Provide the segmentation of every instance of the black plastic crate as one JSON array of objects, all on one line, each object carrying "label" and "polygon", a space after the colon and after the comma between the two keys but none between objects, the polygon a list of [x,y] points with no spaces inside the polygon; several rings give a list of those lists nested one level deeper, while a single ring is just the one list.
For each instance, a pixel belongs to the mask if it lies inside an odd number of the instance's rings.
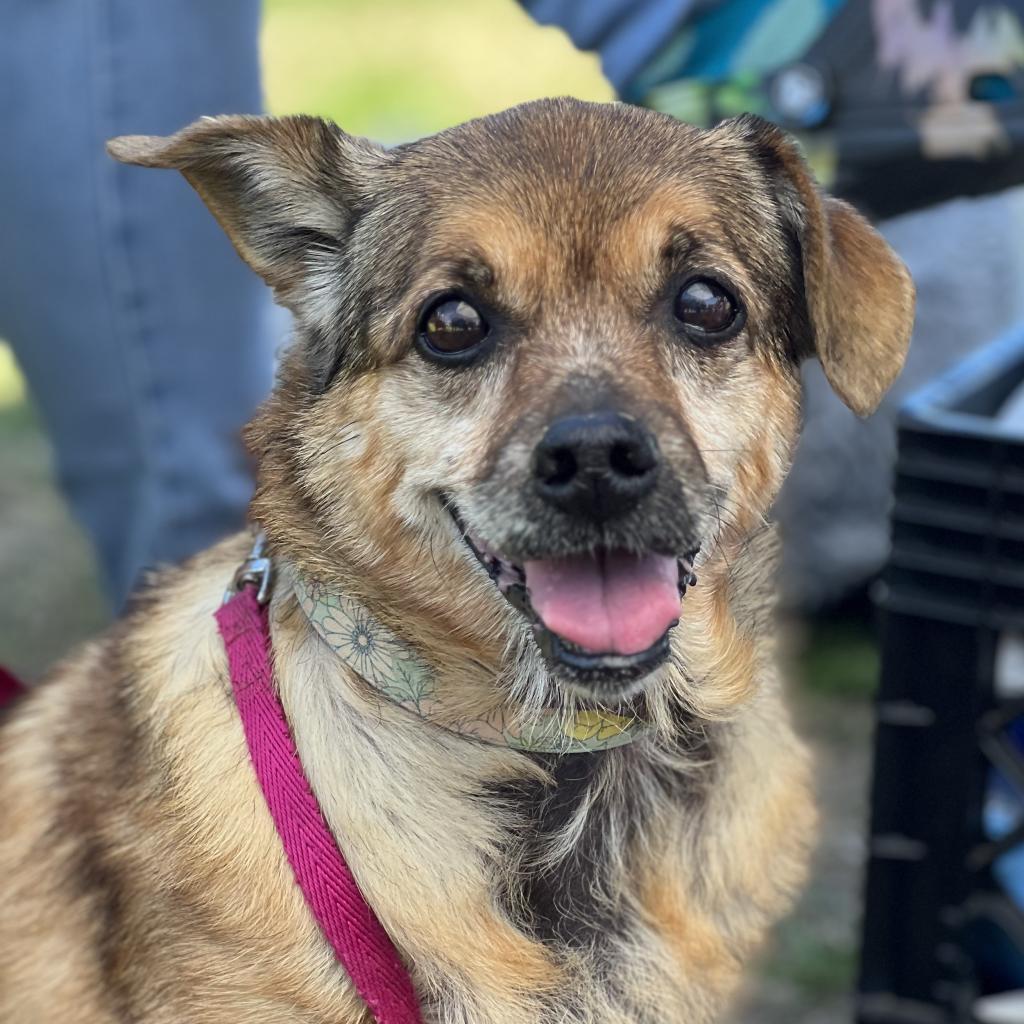
[{"label": "black plastic crate", "polygon": [[978,996],[1020,983],[1015,971],[1024,971],[1024,915],[996,880],[992,867],[999,856],[1024,843],[1024,824],[995,841],[986,834],[985,809],[996,770],[1024,803],[1024,757],[1009,734],[1024,713],[1024,700],[1000,697],[996,685],[996,652],[1003,634],[1024,630],[1024,432],[995,418],[1006,400],[1024,383],[1024,333],[994,343],[914,395],[906,404],[900,417],[890,562],[880,587],[882,672],[877,714],[869,855],[857,1014],[858,1024],[961,1024],[975,1020],[973,1008]]}]

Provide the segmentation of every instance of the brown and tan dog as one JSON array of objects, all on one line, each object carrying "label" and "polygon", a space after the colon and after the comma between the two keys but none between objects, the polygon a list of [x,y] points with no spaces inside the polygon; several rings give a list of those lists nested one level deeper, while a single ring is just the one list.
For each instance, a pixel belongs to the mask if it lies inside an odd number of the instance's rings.
[{"label": "brown and tan dog", "polygon": [[[296,317],[296,334],[274,392],[247,435],[260,465],[252,518],[266,531],[277,571],[270,611],[277,683],[310,783],[362,889],[404,956],[431,1024],[698,1024],[718,1019],[748,955],[800,885],[814,828],[807,759],[789,724],[772,660],[772,532],[764,519],[785,474],[799,426],[799,362],[815,354],[841,398],[860,415],[871,411],[901,367],[912,322],[913,290],[902,264],[852,208],[820,194],[791,141],[754,117],[702,131],[636,108],[561,100],[532,103],[387,151],[311,117],[201,120],[172,138],[120,138],[110,148],[120,160],[183,171],[249,262]],[[1,1022],[354,1023],[369,1019],[298,893],[250,765],[212,613],[250,542],[240,536],[157,578],[126,619],[75,657],[5,718],[0,736],[0,1014]],[[427,719],[387,701],[318,635],[295,595],[301,580],[346,595],[429,664],[439,700]],[[630,743],[594,753],[538,754],[466,735],[458,723],[499,713],[523,723],[553,707],[562,715],[639,715],[650,725]]]}]

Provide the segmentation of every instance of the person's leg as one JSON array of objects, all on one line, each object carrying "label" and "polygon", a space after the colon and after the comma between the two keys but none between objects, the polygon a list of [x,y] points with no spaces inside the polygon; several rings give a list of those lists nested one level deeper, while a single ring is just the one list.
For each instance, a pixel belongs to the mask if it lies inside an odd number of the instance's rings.
[{"label": "person's leg", "polygon": [[972,351],[1024,321],[1024,188],[978,198],[956,200],[881,223],[880,229],[907,264],[917,286],[917,313],[914,334],[905,368],[874,417],[860,422],[833,394],[816,362],[805,367],[805,426],[793,469],[776,508],[784,534],[783,589],[790,604],[813,608],[836,601],[865,582],[886,563],[889,544],[889,513],[899,405],[909,393]]},{"label": "person's leg", "polygon": [[95,541],[113,596],[120,603],[145,566],[186,556],[242,523],[251,485],[239,431],[271,384],[274,348],[283,339],[264,286],[240,261],[203,205],[178,174],[123,167],[105,155],[104,141],[115,134],[170,134],[201,115],[259,111],[258,0],[172,0],[157,4],[112,0],[47,3],[25,0],[8,6],[0,39],[0,305],[0,335],[12,344],[56,448],[60,480],[75,512]]}]

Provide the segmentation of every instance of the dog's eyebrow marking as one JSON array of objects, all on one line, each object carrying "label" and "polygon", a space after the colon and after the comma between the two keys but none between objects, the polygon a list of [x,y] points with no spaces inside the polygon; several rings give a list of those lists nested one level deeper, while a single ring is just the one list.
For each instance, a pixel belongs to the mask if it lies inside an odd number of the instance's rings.
[{"label": "dog's eyebrow marking", "polygon": [[665,265],[672,270],[692,260],[702,248],[701,244],[694,234],[684,227],[674,224],[669,230],[667,239],[661,250],[661,257]]},{"label": "dog's eyebrow marking", "polygon": [[488,262],[479,255],[467,255],[449,261],[446,266],[449,273],[453,276],[478,287],[487,288],[493,285],[495,277],[494,271]]}]

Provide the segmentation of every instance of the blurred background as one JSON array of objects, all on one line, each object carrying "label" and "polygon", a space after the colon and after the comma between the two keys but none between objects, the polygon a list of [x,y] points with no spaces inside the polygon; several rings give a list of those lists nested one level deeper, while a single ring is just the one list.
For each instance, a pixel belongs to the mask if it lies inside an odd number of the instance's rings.
[{"label": "blurred background", "polygon": [[[513,0],[265,0],[259,35],[265,107],[273,114],[303,112],[331,117],[347,131],[396,144],[532,98],[564,94],[604,102],[621,95],[700,122],[752,109],[767,114],[768,96],[787,127],[800,129],[815,169],[869,209],[916,273],[924,302],[914,351],[923,351],[912,378],[920,383],[1021,319],[1022,217],[1020,162],[985,161],[993,150],[985,116],[992,104],[1013,99],[1024,54],[1024,38],[1012,4],[949,4],[873,0],[866,37],[841,32],[843,59],[829,65],[836,79],[875,78],[880,65],[924,107],[941,94],[954,114],[937,128],[922,119],[926,150],[953,123],[974,140],[970,160],[953,148],[938,174],[942,186],[925,196],[919,167],[903,153],[873,158],[875,187],[858,196],[856,180],[843,180],[827,126],[841,93],[804,54],[842,4],[831,0],[745,4],[676,4],[658,57],[626,75],[612,54],[583,53],[560,27],[542,27]],[[824,402],[821,381],[808,371],[809,414],[822,427],[811,432],[799,481],[782,503],[788,537],[782,643],[790,664],[797,715],[817,752],[819,795],[825,821],[811,884],[796,911],[780,926],[752,981],[738,1018],[756,1024],[828,1024],[853,1020],[867,832],[873,701],[880,675],[870,591],[888,551],[886,518],[895,445],[894,406],[868,428]],[[77,643],[104,628],[122,594],[104,580],[92,547],[59,493],[53,450],[10,348],[0,343],[0,663],[32,681]],[[758,10],[757,39],[732,23],[710,19],[678,35],[685,11],[728,7]],[[728,74],[700,59],[711,32],[746,43]],[[868,103],[847,116],[848,139],[886,119],[882,107]],[[587,25],[587,4],[579,3],[567,23],[577,41],[599,43],[602,26]],[[680,68],[722,79],[713,94],[691,89]],[[970,309],[973,302],[987,311],[965,332],[950,310]],[[1008,189],[1016,197],[999,205],[960,197]],[[842,518],[867,494],[870,526]],[[284,342],[288,325],[278,319],[271,330],[274,347]],[[980,239],[985,239],[992,258],[973,258]],[[542,21],[559,5],[532,4]],[[893,1013],[872,1019],[926,1021]],[[628,22],[630,4],[612,4]],[[941,205],[943,221],[924,219]]]}]

